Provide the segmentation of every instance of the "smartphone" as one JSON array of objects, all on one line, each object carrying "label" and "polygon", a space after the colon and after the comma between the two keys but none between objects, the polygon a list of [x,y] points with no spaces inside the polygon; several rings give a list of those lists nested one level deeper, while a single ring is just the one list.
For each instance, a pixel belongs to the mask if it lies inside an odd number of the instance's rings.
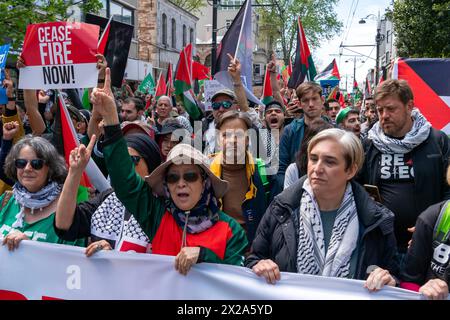
[{"label": "smartphone", "polygon": [[371,196],[375,199],[374,200],[380,203],[382,203],[382,200],[380,195],[379,188],[378,187],[374,185],[364,184],[364,187],[369,194]]}]

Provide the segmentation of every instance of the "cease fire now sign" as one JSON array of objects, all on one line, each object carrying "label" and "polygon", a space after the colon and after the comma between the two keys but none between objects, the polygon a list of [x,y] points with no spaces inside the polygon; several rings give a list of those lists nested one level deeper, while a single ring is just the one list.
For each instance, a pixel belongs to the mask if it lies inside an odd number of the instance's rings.
[{"label": "cease fire now sign", "polygon": [[28,25],[21,55],[27,67],[20,69],[19,88],[24,89],[55,89],[86,88],[95,87],[97,83],[98,73],[95,55],[97,52],[97,45],[99,33],[99,27],[95,25],[80,23],[58,22],[53,22],[49,23],[44,23]]}]

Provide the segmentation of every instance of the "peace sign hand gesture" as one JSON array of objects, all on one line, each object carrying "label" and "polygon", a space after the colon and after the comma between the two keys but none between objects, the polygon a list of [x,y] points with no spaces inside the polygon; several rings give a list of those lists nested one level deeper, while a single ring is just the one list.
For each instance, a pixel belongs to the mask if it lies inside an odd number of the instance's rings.
[{"label": "peace sign hand gesture", "polygon": [[93,134],[87,147],[82,144],[71,151],[69,161],[70,171],[81,174],[85,169],[90,159],[92,151],[96,141],[96,136]]}]

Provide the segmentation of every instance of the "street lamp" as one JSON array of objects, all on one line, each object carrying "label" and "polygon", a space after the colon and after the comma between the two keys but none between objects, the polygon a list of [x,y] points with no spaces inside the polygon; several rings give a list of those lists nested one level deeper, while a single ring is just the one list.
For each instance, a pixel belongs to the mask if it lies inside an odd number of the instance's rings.
[{"label": "street lamp", "polygon": [[359,24],[365,24],[367,19],[370,17],[376,18],[377,20],[377,33],[375,38],[376,44],[376,59],[375,78],[375,83],[378,84],[379,80],[379,62],[380,46],[385,37],[381,33],[381,25],[380,16],[378,13],[378,18],[375,14],[370,14],[365,17],[360,19]]}]

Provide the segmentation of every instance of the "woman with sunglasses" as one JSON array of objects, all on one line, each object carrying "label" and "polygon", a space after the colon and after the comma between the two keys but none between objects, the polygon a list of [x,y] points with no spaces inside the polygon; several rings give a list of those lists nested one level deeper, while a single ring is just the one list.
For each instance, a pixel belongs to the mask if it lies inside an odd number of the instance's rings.
[{"label": "woman with sunglasses", "polygon": [[228,183],[215,176],[209,169],[206,157],[199,151],[186,144],[180,144],[174,147],[169,154],[166,161],[144,180],[133,172],[131,159],[126,155],[126,145],[121,133],[115,103],[110,87],[110,72],[107,68],[104,89],[94,88],[91,98],[94,108],[102,115],[106,125],[105,132],[104,153],[112,184],[117,196],[137,220],[152,242],[152,253],[175,256],[175,269],[186,275],[194,263],[205,262],[243,265],[243,256],[247,243],[245,232],[236,221],[218,209],[217,200],[225,194],[228,188]]},{"label": "woman with sunglasses", "polygon": [[[84,170],[87,164],[83,159],[88,160],[93,148],[95,135],[86,149],[83,145],[71,151],[69,172],[63,188],[56,212],[55,230],[62,239],[71,240],[87,237],[91,237],[91,242],[86,249],[86,255],[90,256],[100,250],[133,251],[143,253],[150,251],[150,241],[136,220],[120,201],[112,189],[106,190],[90,200],[76,205],[76,193]],[[129,156],[134,168],[133,173],[143,178],[151,173],[162,162],[157,143],[146,134],[139,133],[137,134],[126,134],[125,139]],[[119,161],[116,165],[121,165]]]},{"label": "woman with sunglasses", "polygon": [[65,162],[51,143],[40,137],[26,137],[13,146],[5,161],[5,172],[8,177],[15,182],[12,193],[6,191],[0,199],[2,206],[0,213],[0,235],[3,245],[7,245],[10,250],[17,249],[21,240],[31,240],[45,242],[85,246],[85,239],[79,239],[75,241],[66,241],[60,238],[55,232],[53,226],[57,204],[67,172]]}]

